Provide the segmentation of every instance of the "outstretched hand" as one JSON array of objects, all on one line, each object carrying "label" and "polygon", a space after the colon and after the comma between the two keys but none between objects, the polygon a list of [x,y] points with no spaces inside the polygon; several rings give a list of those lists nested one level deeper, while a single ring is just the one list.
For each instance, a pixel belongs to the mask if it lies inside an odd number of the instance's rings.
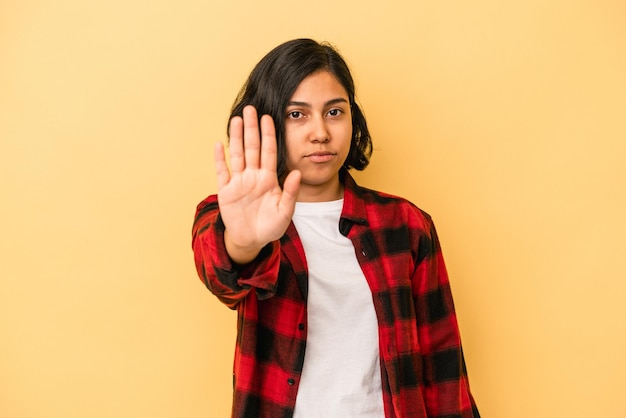
[{"label": "outstretched hand", "polygon": [[216,144],[215,159],[218,187],[218,201],[223,222],[226,228],[225,237],[226,250],[233,261],[242,264],[252,261],[265,245],[280,238],[288,227],[293,214],[301,176],[298,171],[292,171],[286,178],[281,189],[277,175],[277,150],[275,129],[273,119],[268,115],[263,115],[260,122],[260,131],[256,109],[251,106],[246,106],[243,111],[243,117],[233,117],[229,125],[230,147],[230,172],[226,161],[224,147],[221,143]]}]

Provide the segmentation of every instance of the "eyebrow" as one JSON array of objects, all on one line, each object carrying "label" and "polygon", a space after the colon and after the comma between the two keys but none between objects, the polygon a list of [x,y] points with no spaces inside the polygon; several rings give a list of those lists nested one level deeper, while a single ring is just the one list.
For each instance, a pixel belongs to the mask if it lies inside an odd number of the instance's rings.
[{"label": "eyebrow", "polygon": [[[328,101],[324,103],[324,107],[325,107],[340,103],[349,103],[347,102],[349,101],[344,98],[336,98]],[[287,106],[297,106],[309,108],[313,106],[310,103],[297,101],[291,101],[287,103]]]}]

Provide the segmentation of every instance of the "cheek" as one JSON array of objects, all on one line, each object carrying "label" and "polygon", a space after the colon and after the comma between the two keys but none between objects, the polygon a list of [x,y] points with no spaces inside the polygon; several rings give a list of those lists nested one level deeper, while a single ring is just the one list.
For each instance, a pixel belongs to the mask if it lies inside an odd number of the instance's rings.
[{"label": "cheek", "polygon": [[351,124],[349,127],[345,128],[341,135],[342,139],[342,147],[345,151],[346,155],[347,154],[351,146],[352,138],[352,134],[353,130]]}]

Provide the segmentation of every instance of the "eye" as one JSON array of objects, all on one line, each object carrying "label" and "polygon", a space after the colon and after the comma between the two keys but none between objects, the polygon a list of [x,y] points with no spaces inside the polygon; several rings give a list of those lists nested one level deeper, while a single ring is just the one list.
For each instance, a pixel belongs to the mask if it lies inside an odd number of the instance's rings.
[{"label": "eye", "polygon": [[336,117],[341,115],[344,112],[340,109],[336,108],[328,111],[328,115],[332,117]]},{"label": "eye", "polygon": [[303,116],[302,112],[298,111],[290,111],[289,113],[288,111],[287,117],[290,119],[299,119]]}]

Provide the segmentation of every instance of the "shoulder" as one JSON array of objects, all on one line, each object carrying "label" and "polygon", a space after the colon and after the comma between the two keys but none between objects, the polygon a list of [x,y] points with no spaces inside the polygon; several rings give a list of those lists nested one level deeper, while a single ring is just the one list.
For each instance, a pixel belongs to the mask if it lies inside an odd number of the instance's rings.
[{"label": "shoulder", "polygon": [[380,191],[359,187],[359,193],[364,204],[368,227],[373,234],[381,240],[384,248],[395,249],[411,249],[417,264],[429,256],[436,254],[440,251],[439,243],[435,227],[430,215],[410,201],[404,198]]}]

